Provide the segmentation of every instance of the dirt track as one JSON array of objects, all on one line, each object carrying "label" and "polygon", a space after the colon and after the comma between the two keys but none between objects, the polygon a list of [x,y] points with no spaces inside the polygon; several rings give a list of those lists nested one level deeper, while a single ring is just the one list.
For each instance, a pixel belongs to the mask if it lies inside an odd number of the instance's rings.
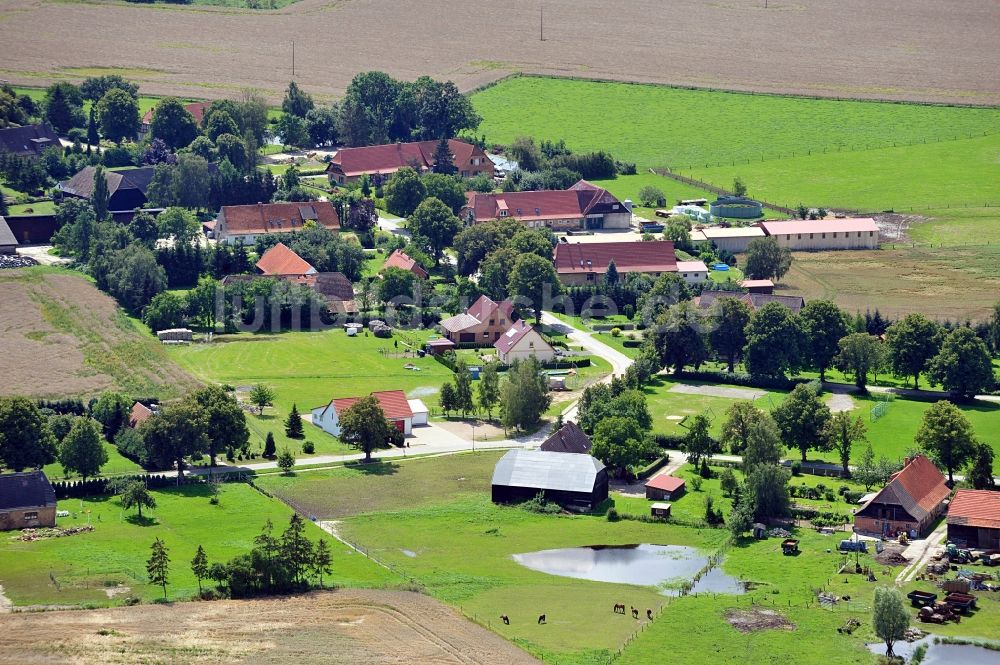
[{"label": "dirt track", "polygon": [[0,655],[0,664],[71,663],[108,665],[142,662],[168,662],[173,665],[227,663],[266,663],[275,665],[424,663],[437,665],[526,664],[539,662],[498,636],[464,618],[437,601],[415,593],[360,590],[347,590],[270,600],[209,602],[85,611],[68,611],[0,616],[0,627],[6,636]]},{"label": "dirt track", "polygon": [[0,0],[0,43],[4,43],[0,77],[22,84],[43,84],[55,76],[79,78],[100,67],[121,67],[148,92],[223,98],[246,86],[260,87],[275,99],[291,77],[291,41],[296,43],[296,79],[305,89],[326,97],[338,96],[356,72],[378,68],[408,79],[424,74],[451,79],[468,90],[516,71],[772,92],[953,102],[1000,104],[1000,78],[989,74],[1000,70],[1000,40],[995,39],[1000,10],[994,0],[943,3],[935,0],[770,0],[766,11],[761,0],[623,0],[545,0],[545,41],[539,41],[539,0],[433,0],[303,0],[276,12],[251,12],[213,8],[68,2],[49,0]]}]

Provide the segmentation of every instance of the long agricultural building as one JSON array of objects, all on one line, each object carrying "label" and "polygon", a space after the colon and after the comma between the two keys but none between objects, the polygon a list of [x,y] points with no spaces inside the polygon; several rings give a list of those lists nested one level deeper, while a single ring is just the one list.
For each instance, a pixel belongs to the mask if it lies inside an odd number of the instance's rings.
[{"label": "long agricultural building", "polygon": [[874,218],[850,218],[842,219],[776,221],[761,222],[760,226],[766,235],[774,238],[780,246],[793,250],[828,250],[877,249],[879,245],[879,230]]}]

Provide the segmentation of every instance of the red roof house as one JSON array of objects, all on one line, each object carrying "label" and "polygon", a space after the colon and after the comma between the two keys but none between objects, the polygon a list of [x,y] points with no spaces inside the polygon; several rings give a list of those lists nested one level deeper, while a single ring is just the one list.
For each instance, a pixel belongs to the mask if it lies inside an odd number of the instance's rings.
[{"label": "red roof house", "polygon": [[[397,429],[407,435],[411,433],[414,414],[404,392],[400,390],[371,392],[377,400],[387,419],[391,421]],[[334,398],[328,404],[312,409],[312,423],[335,436],[339,436],[341,430],[339,420],[339,415],[359,401],[361,397]]]},{"label": "red roof house", "polygon": [[314,267],[285,245],[279,242],[264,253],[256,265],[261,274],[270,276],[305,275],[313,275],[317,273]]},{"label": "red roof house", "polygon": [[647,481],[645,485],[646,498],[653,500],[674,500],[685,492],[685,480],[677,477],[662,474],[654,477]]},{"label": "red roof house", "polygon": [[154,414],[154,411],[140,402],[135,402],[130,413],[128,423],[129,427],[134,428],[138,427]]},{"label": "red roof house", "polygon": [[[404,167],[410,167],[420,172],[431,170],[435,164],[434,155],[439,141],[423,141],[341,149],[332,157],[327,169],[328,177],[333,182],[340,184],[356,182],[361,176],[366,174],[375,178],[387,177]],[[484,174],[492,178],[494,174],[494,165],[480,147],[455,139],[449,139],[448,143],[452,158],[460,176],[469,178]]]},{"label": "red roof house", "polygon": [[499,360],[504,363],[509,364],[517,360],[524,360],[528,358],[534,358],[543,363],[552,361],[555,357],[555,352],[552,346],[531,326],[522,319],[515,322],[511,328],[497,339],[494,344]]},{"label": "red roof house", "polygon": [[943,475],[928,457],[919,455],[907,459],[903,469],[892,476],[889,483],[855,513],[855,530],[862,533],[892,537],[901,532],[915,532],[921,537],[944,509],[946,500],[950,493]]},{"label": "red roof house", "polygon": [[222,207],[216,219],[215,236],[219,242],[253,244],[258,236],[269,234],[283,234],[302,230],[306,223],[310,222],[335,232],[340,230],[340,221],[336,210],[330,201],[312,201],[310,202],[288,202],[231,206]]},{"label": "red roof house", "polygon": [[513,324],[513,304],[509,299],[498,303],[483,295],[463,313],[442,320],[439,324],[445,337],[455,343],[491,345]]},{"label": "red roof house", "polygon": [[471,223],[479,223],[508,218],[514,219],[531,228],[547,227],[556,230],[565,230],[607,228],[629,228],[632,213],[610,192],[583,179],[567,190],[548,190],[494,193],[468,192],[466,204],[460,212],[460,216]]},{"label": "red roof house", "polygon": [[556,271],[561,282],[568,285],[576,285],[594,282],[606,273],[610,262],[614,260],[618,274],[635,273],[644,273],[656,277],[668,272],[677,272],[677,261],[673,243],[665,241],[641,242],[560,243],[556,246],[554,258]]},{"label": "red roof house", "polygon": [[411,272],[423,279],[428,279],[428,272],[414,259],[410,257],[400,249],[397,249],[389,256],[382,266],[382,271],[391,268],[396,268]]},{"label": "red roof house", "polygon": [[[184,107],[193,117],[198,126],[201,127],[205,111],[211,106],[211,102],[196,102],[184,105]],[[153,116],[155,107],[148,110],[143,116],[140,131],[144,133],[149,131]]]},{"label": "red roof house", "polygon": [[958,489],[948,508],[947,523],[948,540],[957,543],[964,543],[967,547],[983,549],[1000,549],[1000,491],[984,490]]}]

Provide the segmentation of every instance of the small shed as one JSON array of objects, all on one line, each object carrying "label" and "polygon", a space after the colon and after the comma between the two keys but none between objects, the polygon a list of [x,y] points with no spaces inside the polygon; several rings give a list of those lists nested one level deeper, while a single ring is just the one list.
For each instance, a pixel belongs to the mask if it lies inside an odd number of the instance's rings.
[{"label": "small shed", "polygon": [[766,279],[758,279],[756,280],[750,279],[739,281],[739,285],[750,293],[765,294],[773,294],[774,288],[774,284],[772,280]]},{"label": "small shed", "polygon": [[669,518],[671,513],[671,504],[669,503],[657,502],[650,505],[651,517],[660,518]]},{"label": "small shed", "polygon": [[433,339],[426,342],[425,347],[427,352],[433,355],[441,355],[448,351],[454,350],[456,346],[454,342],[447,338],[442,337],[442,338]]},{"label": "small shed", "polygon": [[407,401],[413,415],[412,418],[412,426],[424,426],[428,425],[428,415],[429,411],[427,406],[419,399],[408,399]]},{"label": "small shed", "polygon": [[646,498],[651,500],[666,501],[674,500],[685,492],[685,483],[684,479],[666,475],[658,475],[646,482],[645,486]]},{"label": "small shed", "polygon": [[12,255],[16,254],[18,242],[3,216],[0,216],[0,254],[5,255]]},{"label": "small shed", "polygon": [[758,540],[762,540],[767,538],[767,528],[765,524],[761,523],[755,523],[752,527],[752,532],[753,538]]}]

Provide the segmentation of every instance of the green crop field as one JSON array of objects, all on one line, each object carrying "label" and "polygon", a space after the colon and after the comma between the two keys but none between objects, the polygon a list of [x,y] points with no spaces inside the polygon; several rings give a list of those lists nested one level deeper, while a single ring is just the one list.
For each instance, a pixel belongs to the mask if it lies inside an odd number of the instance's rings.
[{"label": "green crop field", "polygon": [[[190,562],[199,544],[203,546],[211,562],[223,561],[249,550],[267,519],[271,519],[280,534],[293,512],[280,502],[272,500],[245,484],[222,484],[217,505],[209,504],[209,487],[200,484],[153,492],[158,507],[143,511],[143,520],[136,519],[134,511],[123,511],[117,498],[66,499],[58,502],[58,509],[71,511],[71,516],[57,519],[60,528],[89,524],[94,526],[93,532],[26,542],[7,537],[0,539],[0,581],[7,596],[17,605],[51,604],[64,605],[88,604],[101,605],[120,605],[122,595],[133,595],[148,601],[163,595],[160,588],[149,586],[144,570],[152,542],[157,537],[165,541],[171,561],[168,594],[172,599],[186,599],[197,593],[197,582],[190,569]],[[381,586],[399,581],[396,577],[322,533],[319,528],[307,522],[307,534],[314,541],[324,536],[334,553],[332,584],[355,586]],[[119,586],[128,588],[113,593],[108,590]]]},{"label": "green crop field", "polygon": [[[794,207],[800,204],[872,211],[893,210],[923,214],[929,209],[949,206],[1000,206],[1000,132],[958,140],[851,152],[815,153],[811,155],[706,168],[685,169],[683,174],[720,187],[729,187],[735,177],[741,177],[747,184],[752,195],[777,204]],[[1000,213],[994,212],[994,223]]]},{"label": "green crop field", "polygon": [[[266,409],[263,416],[248,415],[253,446],[262,446],[267,431],[274,433],[278,447],[285,445],[298,452],[302,443],[285,438],[283,423],[294,402],[302,414],[337,397],[364,395],[373,391],[399,389],[405,391],[408,397],[422,399],[430,407],[436,406],[438,389],[452,374],[450,370],[431,358],[383,356],[380,351],[391,353],[405,349],[406,345],[400,335],[388,340],[367,336],[347,337],[343,330],[333,329],[325,331],[216,336],[213,343],[171,347],[168,352],[183,367],[203,381],[230,384],[242,390],[260,382],[271,386],[276,394],[275,407]],[[306,438],[315,443],[316,454],[350,452],[343,444],[316,427],[307,426]],[[418,345],[432,335],[430,331],[408,331],[401,333]],[[419,369],[405,369],[406,364]]]},{"label": "green crop field", "polygon": [[473,95],[474,106],[484,119],[480,129],[490,141],[505,143],[522,134],[550,140],[564,139],[571,150],[607,150],[619,159],[633,160],[642,167],[665,167],[685,169],[724,162],[784,158],[811,152],[863,150],[869,147],[947,140],[1000,132],[1000,109],[943,107],[856,101],[829,100],[682,89],[661,86],[528,77],[509,79]]}]

